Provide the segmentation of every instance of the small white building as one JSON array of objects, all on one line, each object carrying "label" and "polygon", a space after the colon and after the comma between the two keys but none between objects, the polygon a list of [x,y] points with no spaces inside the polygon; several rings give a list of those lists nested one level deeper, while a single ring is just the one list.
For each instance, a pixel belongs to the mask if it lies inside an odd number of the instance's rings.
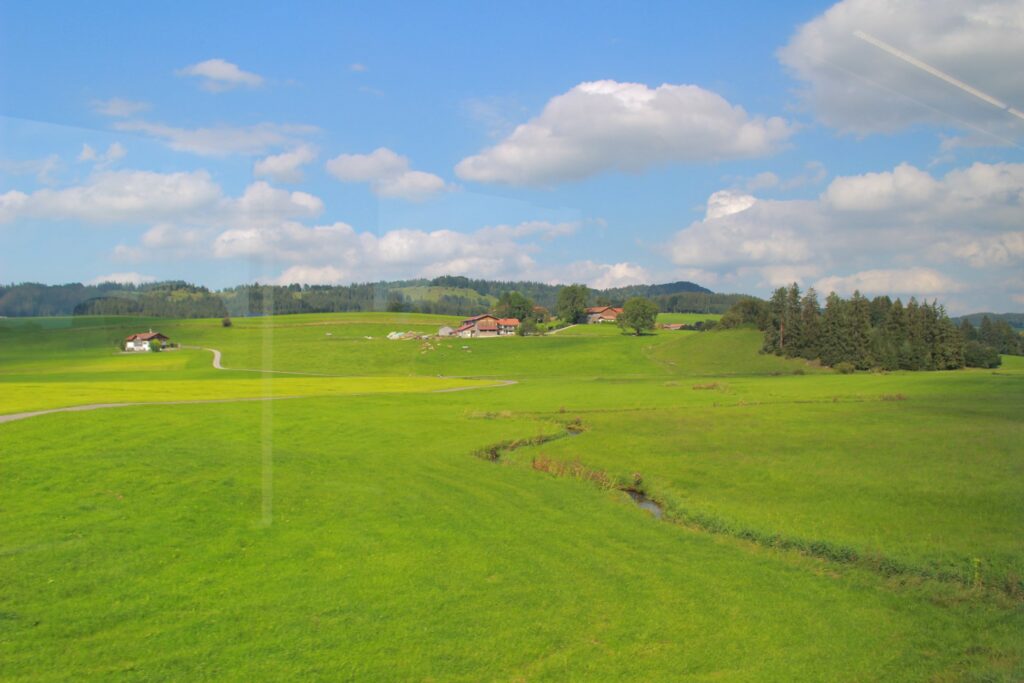
[{"label": "small white building", "polygon": [[450,337],[455,334],[454,330],[449,326],[443,326],[438,330],[437,337]]},{"label": "small white building", "polygon": [[137,333],[127,337],[124,345],[125,351],[136,352],[147,352],[151,350],[151,342],[156,342],[156,344],[161,346],[170,339],[161,333],[150,330],[148,333]]}]

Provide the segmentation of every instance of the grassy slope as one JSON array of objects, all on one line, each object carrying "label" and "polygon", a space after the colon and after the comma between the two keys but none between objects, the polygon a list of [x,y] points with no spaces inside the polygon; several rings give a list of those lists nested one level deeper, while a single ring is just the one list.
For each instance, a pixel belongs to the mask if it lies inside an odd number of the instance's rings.
[{"label": "grassy slope", "polygon": [[[546,338],[475,340],[430,345],[380,340],[391,329],[435,329],[444,317],[365,315],[244,320],[225,330],[214,320],[160,325],[179,340],[224,348],[227,366],[270,362],[290,370],[519,378],[519,387],[456,394],[326,398],[257,405],[186,406],[46,417],[2,426],[4,478],[0,484],[0,575],[15,578],[0,589],[0,678],[124,674],[130,678],[324,677],[478,679],[482,670],[497,678],[677,678],[683,671],[708,680],[1012,678],[1021,673],[1021,611],[949,584],[894,587],[876,574],[650,521],[620,494],[517,467],[537,455],[581,462],[626,477],[641,472],[647,489],[674,508],[716,517],[740,528],[846,545],[917,564],[959,568],[980,557],[986,586],[1020,570],[1022,364],[1011,358],[998,372],[834,376],[794,361],[756,355],[757,334],[668,332],[637,339],[591,325]],[[116,383],[190,381],[220,392],[246,375],[209,371],[208,355],[112,356],[102,347],[126,322],[94,320],[48,334],[24,335],[0,324],[0,380],[90,386],[103,376]],[[468,454],[483,444],[553,430],[552,420],[578,416],[591,428],[584,435],[513,453],[507,467],[476,460]],[[259,528],[259,443],[267,410],[274,416],[276,517],[270,529]],[[475,420],[486,411],[508,418]]]},{"label": "grassy slope", "polygon": [[[917,679],[967,666],[982,652],[1001,652],[1015,632],[997,607],[960,603],[941,605],[898,591],[880,589],[876,578],[851,571],[839,576],[810,560],[742,547],[652,521],[618,494],[479,460],[468,454],[478,444],[552,428],[516,420],[467,419],[458,394],[437,400],[385,398],[319,399],[273,405],[273,525],[260,526],[260,454],[266,414],[259,405],[182,406],[160,415],[134,408],[97,416],[65,415],[6,425],[2,569],[4,614],[0,674],[6,680],[56,680],[89,677],[231,680],[316,678],[477,680],[484,677],[544,680],[676,679],[682,672],[698,680]],[[397,415],[415,415],[416,431],[387,429]]]}]

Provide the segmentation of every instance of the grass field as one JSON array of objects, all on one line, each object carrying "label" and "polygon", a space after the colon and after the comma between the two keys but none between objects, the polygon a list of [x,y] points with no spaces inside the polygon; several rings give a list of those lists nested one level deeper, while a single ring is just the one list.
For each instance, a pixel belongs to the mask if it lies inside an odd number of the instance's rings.
[{"label": "grass field", "polygon": [[[151,680],[799,680],[1016,681],[1024,676],[1024,362],[1009,357],[997,371],[839,375],[801,362],[760,355],[757,331],[663,332],[636,338],[610,326],[579,326],[549,337],[441,341],[387,341],[389,330],[432,332],[451,318],[385,314],[345,314],[219,321],[88,319],[0,320],[0,414],[91,402],[301,396],[287,401],[137,407],[48,415],[0,425],[0,680],[102,679]],[[205,350],[132,355],[115,352],[116,339],[150,325],[184,344],[221,349],[227,371],[215,371]],[[663,505],[668,523],[638,509],[618,487],[639,488]],[[518,384],[440,394],[437,389],[491,386],[498,377]],[[330,377],[243,372],[239,368],[338,375]],[[497,463],[473,455],[483,450],[501,453]]]}]

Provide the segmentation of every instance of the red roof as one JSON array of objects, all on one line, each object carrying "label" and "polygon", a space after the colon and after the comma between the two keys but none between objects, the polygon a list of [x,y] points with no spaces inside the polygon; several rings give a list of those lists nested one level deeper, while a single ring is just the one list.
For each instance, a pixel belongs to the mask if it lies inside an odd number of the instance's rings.
[{"label": "red roof", "polygon": [[146,333],[138,333],[130,335],[126,338],[126,341],[147,341],[155,339],[168,339],[168,337],[158,332],[153,332],[151,331]]},{"label": "red roof", "polygon": [[501,326],[520,326],[520,321],[516,318],[504,318],[502,319],[498,319],[497,323]]},{"label": "red roof", "polygon": [[589,307],[585,310],[587,315],[609,314],[616,316],[622,313],[624,309],[607,306],[598,306],[596,307]]},{"label": "red roof", "polygon": [[472,322],[487,318],[491,318],[497,320],[496,316],[486,313],[464,319],[464,323]]},{"label": "red roof", "polygon": [[474,324],[470,323],[465,323],[459,327],[455,330],[455,333],[460,333],[467,330],[472,328]]}]

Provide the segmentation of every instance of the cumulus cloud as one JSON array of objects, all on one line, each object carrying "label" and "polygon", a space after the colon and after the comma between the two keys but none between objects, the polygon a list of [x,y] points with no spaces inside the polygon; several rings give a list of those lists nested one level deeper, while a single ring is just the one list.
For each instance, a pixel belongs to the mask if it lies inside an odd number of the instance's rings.
[{"label": "cumulus cloud", "polygon": [[116,97],[106,100],[95,100],[91,103],[93,110],[106,116],[118,118],[130,117],[147,110],[152,107],[149,103],[141,101],[135,101]]},{"label": "cumulus cloud", "polygon": [[328,161],[326,165],[326,170],[342,182],[368,182],[376,196],[391,198],[399,198],[416,201],[425,199],[445,189],[445,182],[439,176],[425,172],[411,170],[409,159],[396,153],[389,149],[381,147],[368,154],[342,154]]},{"label": "cumulus cloud", "polygon": [[1019,106],[1024,100],[1024,82],[1010,65],[1024,63],[1024,12],[1020,0],[989,0],[983,3],[965,3],[958,0],[912,0],[895,4],[870,0],[843,0],[800,28],[779,53],[779,58],[803,84],[802,98],[823,122],[838,129],[860,133],[891,132],[916,123],[929,122],[1019,139],[1023,122],[1000,108],[878,46],[878,41],[993,97]]},{"label": "cumulus cloud", "polygon": [[105,283],[133,284],[136,285],[153,282],[157,280],[156,276],[147,275],[136,272],[117,272],[109,274],[97,276],[85,284],[95,285]]},{"label": "cumulus cloud", "polygon": [[649,270],[637,264],[626,262],[607,264],[587,260],[568,264],[559,280],[563,281],[567,280],[584,283],[596,289],[604,289],[641,284],[649,284],[653,282],[653,278]]},{"label": "cumulus cloud", "polygon": [[[976,164],[937,176],[903,163],[889,171],[835,178],[815,200],[771,200],[734,190],[717,191],[709,199],[705,216],[678,233],[670,244],[672,261],[683,270],[709,272],[715,276],[697,281],[725,283],[737,289],[751,291],[795,281],[820,287],[886,293],[926,295],[967,291],[967,283],[996,282],[1024,264],[1024,234],[1019,230],[1024,218],[1024,164]],[[964,269],[985,269],[984,273]]]},{"label": "cumulus cloud", "polygon": [[235,64],[219,58],[215,58],[187,66],[176,71],[176,75],[199,78],[203,89],[216,93],[222,92],[242,86],[249,87],[258,87],[264,84],[264,79],[257,74],[242,70]]},{"label": "cumulus cloud", "polygon": [[549,101],[539,116],[519,126],[500,143],[462,161],[455,167],[458,177],[478,182],[541,186],[585,178],[609,170],[639,172],[658,165],[760,156],[772,153],[792,134],[792,127],[781,118],[749,116],[743,108],[731,104],[718,94],[693,85],[664,84],[654,89],[642,84],[606,80],[582,83]]},{"label": "cumulus cloud", "polygon": [[307,125],[263,123],[247,126],[222,126],[188,129],[140,120],[115,122],[114,128],[121,131],[139,133],[158,139],[174,150],[193,153],[201,156],[220,157],[236,154],[248,155],[263,154],[270,150],[302,145],[302,137],[317,132],[317,127]]},{"label": "cumulus cloud", "polygon": [[0,219],[13,220],[16,216],[60,220],[78,220],[96,224],[149,221],[163,217],[178,217],[208,210],[221,200],[221,190],[205,171],[171,173],[165,174],[146,171],[105,171],[92,174],[84,184],[62,189],[42,189],[29,194],[10,192],[0,196]]},{"label": "cumulus cloud", "polygon": [[0,196],[0,222],[10,222],[17,219],[74,220],[101,226],[121,224],[147,224],[151,226],[143,236],[141,247],[122,246],[116,254],[127,259],[140,259],[147,251],[161,250],[178,253],[200,250],[218,230],[247,228],[260,229],[294,219],[315,218],[323,211],[323,203],[319,198],[304,192],[294,192],[274,187],[263,181],[252,182],[239,197],[226,196],[206,171],[168,173],[164,174],[146,171],[125,170],[121,171],[95,171],[81,184],[60,189],[43,189],[30,193],[11,191]]},{"label": "cumulus cloud", "polygon": [[937,244],[932,250],[932,254],[942,260],[943,256],[964,260],[973,267],[981,268],[1009,266],[1018,263],[1024,263],[1024,231],[1014,231],[994,235],[973,237],[962,235],[955,237],[951,240]]},{"label": "cumulus cloud", "polygon": [[880,269],[863,271],[841,277],[833,276],[820,279],[813,286],[822,293],[834,291],[847,296],[857,290],[868,296],[876,295],[899,294],[924,297],[961,291],[964,287],[961,283],[933,269],[921,267],[904,269]]},{"label": "cumulus cloud", "polygon": [[278,155],[272,155],[257,161],[254,165],[253,174],[258,177],[269,177],[277,182],[286,183],[298,183],[303,179],[302,166],[315,160],[317,154],[314,148],[307,145],[302,145],[292,150]]},{"label": "cumulus cloud", "polygon": [[[114,256],[129,261],[162,260],[181,257],[249,260],[277,264],[284,269],[275,281],[313,284],[404,277],[430,277],[453,273],[484,277],[545,279],[546,271],[538,267],[533,257],[542,251],[540,242],[570,234],[579,227],[576,223],[525,222],[521,224],[486,226],[474,231],[396,229],[380,234],[358,230],[343,222],[309,226],[299,220],[317,214],[320,202],[255,183],[242,197],[225,201],[218,222],[191,226],[171,223],[153,225],[136,245],[119,245]],[[594,264],[591,271],[613,282],[639,278],[638,270],[625,263],[609,268]]]}]

